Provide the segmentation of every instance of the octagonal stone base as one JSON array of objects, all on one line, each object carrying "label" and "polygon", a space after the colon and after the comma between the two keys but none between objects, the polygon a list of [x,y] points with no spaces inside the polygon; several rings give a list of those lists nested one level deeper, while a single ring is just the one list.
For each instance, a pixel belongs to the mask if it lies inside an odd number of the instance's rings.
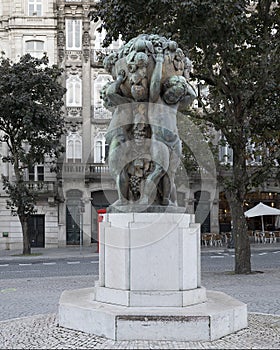
[{"label": "octagonal stone base", "polygon": [[108,213],[100,227],[99,272],[99,279],[94,288],[66,291],[62,294],[59,304],[59,325],[64,327],[94,334],[115,340],[164,340],[187,341],[205,341],[214,340],[243,328],[247,326],[247,309],[246,305],[223,293],[217,292],[208,292],[201,286],[200,259],[200,225],[195,223],[193,214],[171,212],[161,213]]},{"label": "octagonal stone base", "polygon": [[247,305],[221,292],[207,291],[207,301],[196,305],[181,307],[127,307],[94,301],[94,297],[95,292],[94,288],[81,289],[63,292],[60,299],[59,306],[59,326],[77,330],[116,340],[165,340],[188,341],[212,341],[239,330],[243,328],[247,327]]}]

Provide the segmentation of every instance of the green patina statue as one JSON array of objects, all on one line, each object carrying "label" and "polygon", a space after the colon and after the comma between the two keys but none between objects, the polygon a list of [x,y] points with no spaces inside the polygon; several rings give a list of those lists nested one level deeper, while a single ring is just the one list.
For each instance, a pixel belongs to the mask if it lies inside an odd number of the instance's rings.
[{"label": "green patina statue", "polygon": [[138,206],[138,208],[153,206],[177,206],[176,191],[174,180],[176,170],[180,162],[181,152],[181,142],[178,135],[176,116],[179,106],[191,104],[196,96],[195,92],[188,82],[191,65],[190,61],[176,43],[161,36],[143,34],[131,40],[117,51],[108,56],[104,60],[104,66],[112,76],[114,80],[104,87],[101,94],[105,107],[112,110],[113,114],[107,133],[107,141],[109,145],[109,169],[116,181],[119,199],[113,206]]}]

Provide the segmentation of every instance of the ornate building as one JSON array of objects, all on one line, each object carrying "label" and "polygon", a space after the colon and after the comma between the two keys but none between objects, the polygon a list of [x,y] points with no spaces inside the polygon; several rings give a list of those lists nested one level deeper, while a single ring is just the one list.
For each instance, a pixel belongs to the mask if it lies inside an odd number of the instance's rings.
[{"label": "ornate building", "polygon": [[109,48],[105,50],[100,48],[104,35],[96,31],[99,24],[91,22],[88,15],[93,5],[94,1],[57,1],[57,55],[58,64],[65,69],[65,85],[67,89],[65,100],[65,118],[68,131],[64,139],[66,151],[64,157],[59,160],[59,171],[58,176],[59,194],[58,205],[60,214],[58,220],[59,225],[58,240],[58,245],[73,244],[80,244],[80,238],[86,246],[97,239],[97,214],[96,210],[108,205],[111,196],[115,196],[115,186],[108,172],[108,167],[105,162],[107,148],[105,140],[105,135],[111,116],[103,107],[100,97],[100,90],[111,77],[105,71],[102,66],[102,58],[106,51],[118,48],[120,44],[116,42]]},{"label": "ornate building", "polygon": [[[55,1],[31,0],[2,0],[0,3],[0,50],[9,58],[13,61],[17,61],[20,56],[29,53],[33,56],[38,57],[42,57],[43,52],[47,52],[51,64],[57,63],[57,46],[56,42],[57,32],[57,19],[54,12],[55,6]],[[32,233],[32,246],[57,246],[58,241],[57,226],[58,218],[57,191],[57,184],[56,175],[50,172],[49,167],[43,164],[39,164],[33,168],[27,170],[25,176],[29,186],[38,188],[40,193],[37,205],[37,214],[32,217],[29,223]],[[10,210],[6,208],[6,194],[0,185],[0,221],[1,229],[0,238],[0,249],[13,249],[22,247],[22,235],[20,222],[16,216],[12,216]],[[0,162],[1,173],[12,179],[14,174],[9,164]],[[6,143],[0,143],[1,155],[7,154]]]},{"label": "ornate building", "polygon": [[[64,82],[67,89],[64,109],[67,132],[63,141],[66,151],[57,164],[59,169],[57,174],[52,173],[46,164],[40,164],[26,172],[26,180],[30,186],[41,188],[36,213],[29,222],[32,237],[31,246],[53,247],[80,243],[88,245],[97,238],[97,209],[108,205],[111,198],[115,199],[114,184],[108,173],[108,168],[105,163],[106,152],[105,135],[111,116],[102,106],[99,94],[100,89],[111,78],[102,67],[102,58],[106,51],[100,47],[104,35],[96,31],[98,23],[90,22],[88,15],[95,1],[43,0],[2,0],[0,6],[0,48],[13,62],[25,53],[29,53],[33,56],[41,57],[46,51],[51,64],[57,64],[64,69]],[[1,186],[0,219],[2,231],[0,235],[0,248],[20,248],[22,244],[21,227],[17,217],[11,216],[9,209],[6,209],[6,196]],[[9,166],[1,163],[1,172],[12,178],[13,174]],[[0,145],[2,155],[7,151],[4,143]],[[119,43],[115,42],[109,50],[118,48]]]},{"label": "ornate building", "polygon": [[[117,198],[115,184],[109,174],[106,162],[107,149],[105,135],[111,116],[104,108],[99,93],[104,84],[111,78],[102,66],[102,59],[106,53],[119,47],[122,42],[115,42],[106,50],[101,45],[104,34],[97,31],[99,23],[91,22],[88,15],[96,2],[92,0],[1,0],[0,5],[0,50],[5,52],[6,56],[14,61],[27,52],[39,58],[46,51],[51,64],[57,64],[64,69],[64,83],[67,90],[64,109],[67,132],[62,142],[65,146],[66,151],[58,161],[58,174],[52,173],[46,164],[39,164],[25,173],[29,186],[40,188],[40,195],[37,204],[37,213],[31,219],[29,224],[32,238],[32,246],[48,248],[76,244],[88,245],[98,239],[97,210],[106,207]],[[215,180],[204,178],[202,187],[200,178],[194,177],[188,178],[184,173],[177,187],[178,193],[178,204],[187,208],[190,213],[195,212],[197,221],[203,223],[202,232],[220,232],[219,219],[228,226],[230,221],[227,204],[222,197],[220,202]],[[0,185],[0,249],[13,249],[22,247],[21,227],[18,218],[11,215],[10,210],[6,209],[6,195]],[[0,163],[1,173],[14,177],[11,168],[5,163]],[[274,205],[279,207],[278,187],[272,191],[268,186],[265,191],[274,195],[278,202]],[[4,155],[7,151],[4,142],[0,147],[0,153]]]}]

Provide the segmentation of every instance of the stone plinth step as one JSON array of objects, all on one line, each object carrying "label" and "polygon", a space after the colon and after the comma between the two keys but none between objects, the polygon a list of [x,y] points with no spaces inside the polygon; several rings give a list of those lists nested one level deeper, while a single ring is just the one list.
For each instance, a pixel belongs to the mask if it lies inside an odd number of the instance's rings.
[{"label": "stone plinth step", "polygon": [[247,305],[221,292],[207,291],[207,301],[196,305],[181,307],[129,307],[94,301],[94,288],[87,288],[76,290],[66,291],[62,293],[59,304],[59,326],[101,336],[115,340],[160,340],[193,341],[212,341],[239,330],[247,327]]}]

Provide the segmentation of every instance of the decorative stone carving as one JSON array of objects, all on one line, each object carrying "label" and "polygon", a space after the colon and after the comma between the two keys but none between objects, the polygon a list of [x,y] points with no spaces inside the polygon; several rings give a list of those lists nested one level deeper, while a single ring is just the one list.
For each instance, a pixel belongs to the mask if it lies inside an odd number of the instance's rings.
[{"label": "decorative stone carving", "polygon": [[113,116],[107,134],[107,141],[110,146],[109,151],[109,164],[110,170],[116,181],[119,198],[113,207],[125,206],[146,208],[151,206],[177,206],[176,191],[174,181],[175,173],[180,161],[181,153],[181,142],[179,138],[176,122],[176,116],[179,105],[186,105],[191,103],[196,96],[188,81],[191,62],[184,54],[175,41],[169,40],[161,36],[143,34],[131,40],[117,51],[104,58],[104,66],[112,76],[114,80],[106,84],[101,93],[106,108],[112,110]]},{"label": "decorative stone carving", "polygon": [[82,122],[76,121],[66,121],[65,123],[67,127],[67,129],[71,132],[76,132],[80,131],[81,133],[81,130]]},{"label": "decorative stone carving", "polygon": [[81,79],[82,75],[82,69],[76,65],[72,64],[74,65],[68,66],[66,66],[66,71],[67,77],[69,77],[73,75],[78,75]]},{"label": "decorative stone carving", "polygon": [[82,107],[68,107],[66,108],[67,112],[67,117],[70,118],[82,118]]},{"label": "decorative stone carving", "polygon": [[[83,57],[86,63],[89,60],[90,56],[90,35],[88,31],[86,30],[84,30],[82,41],[83,43]],[[85,25],[87,28],[86,24],[85,22]]]}]

